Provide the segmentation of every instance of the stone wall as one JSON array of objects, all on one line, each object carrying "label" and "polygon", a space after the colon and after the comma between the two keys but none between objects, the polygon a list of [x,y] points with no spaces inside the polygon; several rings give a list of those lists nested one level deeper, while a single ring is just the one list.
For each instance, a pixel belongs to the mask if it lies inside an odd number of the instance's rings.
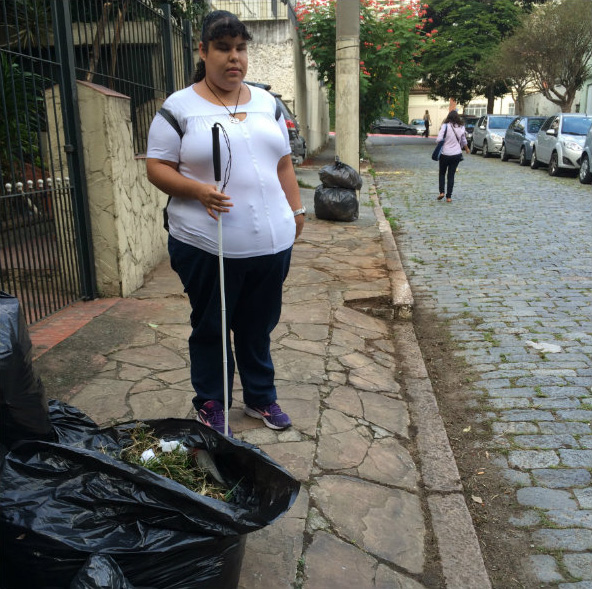
[{"label": "stone wall", "polygon": [[82,124],[82,132],[98,290],[101,296],[127,296],[143,284],[144,278],[166,255],[166,232],[162,227],[162,210],[167,197],[150,184],[146,178],[145,161],[134,156],[134,149],[129,98],[101,86],[85,82],[78,82],[79,105]]}]

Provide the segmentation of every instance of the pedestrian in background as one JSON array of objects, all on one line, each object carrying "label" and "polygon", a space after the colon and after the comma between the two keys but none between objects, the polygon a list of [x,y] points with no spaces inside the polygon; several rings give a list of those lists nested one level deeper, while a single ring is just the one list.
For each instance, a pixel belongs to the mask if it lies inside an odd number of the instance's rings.
[{"label": "pedestrian in background", "polygon": [[454,185],[456,171],[459,164],[463,157],[462,152],[470,153],[466,139],[465,128],[459,115],[456,110],[452,110],[445,119],[441,127],[437,138],[437,142],[444,141],[439,161],[439,195],[436,200],[441,200],[446,196],[446,202],[452,202],[452,196]]},{"label": "pedestrian in background", "polygon": [[429,137],[429,132],[431,124],[431,118],[428,110],[426,109],[423,119],[425,128],[425,130],[422,136],[427,137]]},{"label": "pedestrian in background", "polygon": [[[289,417],[278,405],[270,347],[270,335],[280,319],[283,283],[288,273],[294,240],[302,231],[305,212],[292,162],[288,132],[283,115],[276,119],[276,101],[269,92],[243,83],[248,67],[247,45],[251,37],[244,24],[231,12],[214,10],[204,19],[199,47],[200,58],[193,84],[170,95],[163,105],[176,119],[184,134],[182,138],[162,115],[156,114],[149,132],[147,156],[147,179],[172,198],[168,206],[169,232],[168,246],[172,267],[179,275],[192,307],[189,345],[192,385],[196,394],[193,400],[199,421],[224,434],[224,378],[217,226],[218,215],[222,215],[227,336],[229,400],[231,406],[234,363],[230,341],[232,330],[235,355],[242,386],[246,414],[262,420],[268,428],[280,430],[292,425]],[[226,141],[220,141],[222,170],[232,165],[224,186],[219,191],[214,178],[212,136],[212,125],[221,125]]]}]

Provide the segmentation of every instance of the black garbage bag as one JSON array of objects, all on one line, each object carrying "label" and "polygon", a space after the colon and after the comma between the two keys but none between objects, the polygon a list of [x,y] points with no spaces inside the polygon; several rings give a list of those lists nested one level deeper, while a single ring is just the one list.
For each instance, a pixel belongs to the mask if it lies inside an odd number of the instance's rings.
[{"label": "black garbage bag", "polygon": [[94,555],[89,558],[83,567],[77,574],[70,585],[68,589],[137,589],[126,579],[117,563],[110,556]]},{"label": "black garbage bag", "polygon": [[9,449],[16,441],[26,439],[53,440],[53,431],[48,414],[48,405],[43,384],[33,369],[32,360],[32,346],[23,312],[18,299],[0,290],[0,442]]},{"label": "black garbage bag", "polygon": [[354,190],[346,188],[331,188],[320,185],[316,187],[314,197],[314,208],[316,217],[320,219],[347,222],[355,221],[358,217],[359,213],[359,204]]},{"label": "black garbage bag", "polygon": [[354,190],[360,190],[363,183],[362,178],[358,172],[352,167],[342,162],[336,156],[334,164],[324,166],[319,172],[319,177],[324,187],[331,188],[346,188]]},{"label": "black garbage bag", "polygon": [[128,581],[135,587],[153,587],[157,589],[234,589],[238,583],[247,534],[271,523],[291,507],[299,492],[299,482],[257,447],[222,435],[194,420],[168,419],[142,421],[158,438],[179,440],[194,452],[205,452],[217,474],[233,492],[228,503],[192,492],[182,485],[142,467],[125,463],[116,456],[129,443],[130,433],[140,422],[130,422],[108,428],[93,428],[89,419],[68,434],[68,424],[76,421],[76,410],[60,402],[51,402],[50,410],[58,437],[69,444],[38,441],[24,441],[14,445],[0,469],[0,535],[3,541],[3,556],[0,562],[0,577],[5,583],[5,589],[68,587],[90,556],[98,554],[112,558]]}]

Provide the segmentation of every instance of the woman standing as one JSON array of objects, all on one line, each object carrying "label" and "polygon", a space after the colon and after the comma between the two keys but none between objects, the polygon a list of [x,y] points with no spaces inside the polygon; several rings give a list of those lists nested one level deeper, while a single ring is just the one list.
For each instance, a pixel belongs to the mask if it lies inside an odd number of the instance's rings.
[{"label": "woman standing", "polygon": [[[293,243],[302,231],[305,213],[292,163],[288,133],[283,116],[276,120],[275,99],[269,92],[243,83],[248,67],[247,45],[251,37],[244,24],[233,14],[225,11],[214,11],[205,17],[199,49],[200,59],[192,85],[171,95],[163,106],[172,113],[184,133],[182,138],[160,114],[153,120],[148,137],[147,170],[149,181],[172,197],[168,207],[169,225],[169,251],[172,267],[178,274],[190,299],[192,332],[189,341],[191,375],[197,419],[220,432],[224,432],[223,367],[217,226],[218,215],[222,215],[227,325],[233,333],[235,354],[242,386],[246,413],[273,429],[285,429],[291,425],[290,417],[278,406],[270,348],[270,335],[280,318],[283,283],[288,273]],[[220,140],[222,171],[231,167],[225,189],[217,190],[212,161],[212,127],[220,124],[228,141]],[[231,405],[234,364],[229,337],[227,336],[229,399]]]},{"label": "woman standing", "polygon": [[462,149],[470,153],[467,143],[464,126],[457,111],[453,110],[448,115],[440,129],[437,139],[437,142],[444,140],[444,142],[439,161],[439,195],[437,200],[442,200],[446,195],[446,201],[450,203],[452,199],[456,170],[462,158]]},{"label": "woman standing", "polygon": [[429,132],[431,124],[431,118],[428,110],[426,109],[423,119],[424,123],[425,129],[424,133],[422,134],[425,138],[429,137]]}]

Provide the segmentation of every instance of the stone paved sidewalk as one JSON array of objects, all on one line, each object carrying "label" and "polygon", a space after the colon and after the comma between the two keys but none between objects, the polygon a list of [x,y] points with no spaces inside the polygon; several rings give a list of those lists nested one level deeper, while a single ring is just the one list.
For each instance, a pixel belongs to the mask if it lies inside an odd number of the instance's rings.
[{"label": "stone paved sidewalk", "polygon": [[[411,300],[390,233],[372,190],[371,178],[367,177],[361,196],[360,217],[355,223],[333,223],[316,220],[309,212],[305,231],[295,247],[280,324],[273,334],[273,351],[280,404],[291,416],[295,427],[278,433],[243,415],[239,379],[234,384],[234,404],[229,416],[234,435],[259,446],[304,483],[296,504],[282,519],[248,537],[240,584],[241,589],[301,587],[305,589],[383,588],[419,589],[440,587],[485,589],[490,585],[464,500],[458,474],[411,324],[394,318],[393,296],[401,295],[403,314],[410,312]],[[192,417],[187,345],[189,306],[176,276],[165,261],[130,299],[117,299],[97,317],[61,343],[43,353],[36,362],[40,375],[50,374],[50,390],[100,423],[138,418]],[[318,185],[318,162],[297,171],[303,185]],[[80,376],[65,382],[58,373],[68,365]],[[313,211],[313,189],[301,189],[308,210]]]}]

